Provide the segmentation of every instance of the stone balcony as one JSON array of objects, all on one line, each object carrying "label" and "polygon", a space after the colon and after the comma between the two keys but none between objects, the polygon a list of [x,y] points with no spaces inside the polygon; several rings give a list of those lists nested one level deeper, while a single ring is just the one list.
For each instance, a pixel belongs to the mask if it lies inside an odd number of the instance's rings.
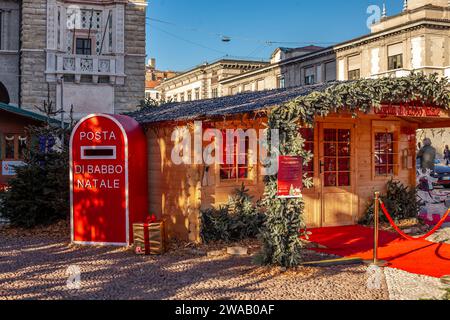
[{"label": "stone balcony", "polygon": [[83,55],[56,53],[47,53],[47,80],[51,82],[56,81],[63,76],[69,79],[71,75],[74,83],[78,83],[83,82],[83,76],[92,77],[92,83],[99,83],[99,78],[101,83],[106,83],[105,78],[109,84],[116,84],[120,85],[124,83],[125,76],[124,69],[124,56],[90,55]]}]

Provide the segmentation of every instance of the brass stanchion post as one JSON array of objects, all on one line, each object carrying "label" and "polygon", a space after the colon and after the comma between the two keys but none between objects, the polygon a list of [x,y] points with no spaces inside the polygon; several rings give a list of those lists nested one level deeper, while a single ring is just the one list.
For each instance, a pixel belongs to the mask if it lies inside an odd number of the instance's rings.
[{"label": "brass stanchion post", "polygon": [[373,260],[366,261],[367,264],[375,265],[381,267],[386,266],[386,262],[378,259],[379,237],[379,229],[380,207],[380,192],[375,192],[374,203],[374,243],[373,256]]},{"label": "brass stanchion post", "polygon": [[379,227],[379,212],[380,206],[379,197],[380,193],[379,192],[375,192],[375,197],[374,202],[375,200],[374,207],[374,243],[373,264],[377,265],[378,261],[378,257]]}]

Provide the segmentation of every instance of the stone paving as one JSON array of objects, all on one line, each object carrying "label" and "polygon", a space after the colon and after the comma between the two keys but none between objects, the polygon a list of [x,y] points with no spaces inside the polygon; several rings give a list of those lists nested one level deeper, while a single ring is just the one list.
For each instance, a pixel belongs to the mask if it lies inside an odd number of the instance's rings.
[{"label": "stone paving", "polygon": [[[69,245],[67,238],[48,234],[3,234],[0,228],[0,299],[179,299],[197,300],[238,299],[262,300],[266,299],[281,300],[340,300],[345,299],[372,300],[433,298],[439,291],[429,291],[426,286],[435,286],[437,281],[424,281],[423,285],[416,286],[414,290],[429,293],[422,296],[398,288],[409,288],[404,282],[415,283],[415,276],[402,275],[398,276],[396,271],[381,272],[378,287],[368,287],[368,281],[371,276],[366,266],[358,265],[321,268],[301,268],[284,272],[277,268],[266,268],[255,266],[250,256],[236,257],[225,255],[213,257],[202,255],[201,251],[184,248],[172,251],[164,256],[150,257],[137,256],[125,249],[98,247],[81,247]],[[77,281],[77,270],[80,270],[80,282]]]}]

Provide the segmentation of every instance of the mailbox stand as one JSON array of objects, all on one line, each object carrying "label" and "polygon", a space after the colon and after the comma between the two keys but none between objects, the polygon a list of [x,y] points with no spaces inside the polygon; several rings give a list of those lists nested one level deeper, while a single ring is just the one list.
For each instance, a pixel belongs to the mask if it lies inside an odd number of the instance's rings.
[{"label": "mailbox stand", "polygon": [[108,245],[125,246],[130,245],[133,241],[132,227],[133,223],[145,222],[148,214],[147,149],[146,137],[142,129],[135,120],[127,116],[117,115],[94,114],[86,117],[79,122],[74,129],[70,141],[70,190],[71,212],[71,235],[73,243],[84,245]]}]

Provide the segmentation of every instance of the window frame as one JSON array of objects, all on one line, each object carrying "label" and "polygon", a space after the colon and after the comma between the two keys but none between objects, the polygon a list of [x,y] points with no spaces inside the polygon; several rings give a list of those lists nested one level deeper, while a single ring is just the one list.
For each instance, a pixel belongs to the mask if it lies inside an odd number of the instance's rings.
[{"label": "window frame", "polygon": [[[92,55],[93,43],[92,38],[84,37],[77,37],[75,41],[75,53],[78,55],[88,56]],[[79,41],[82,41],[83,43],[82,47],[80,48],[83,52],[84,53],[80,53],[78,52],[79,48]],[[89,50],[89,54],[85,53],[85,50]],[[89,43],[89,46],[87,47],[86,48],[86,43]]]},{"label": "window frame", "polygon": [[315,83],[315,75],[314,74],[307,76],[305,74],[304,82],[305,80],[305,85],[314,85]]},{"label": "window frame", "polygon": [[[349,70],[348,73],[348,80],[356,80],[361,79],[361,74],[360,69],[355,69],[353,70]],[[357,75],[354,77],[352,77],[352,73],[355,73],[353,72],[357,72]]]},{"label": "window frame", "polygon": [[277,85],[279,89],[284,89],[286,88],[286,84],[285,77],[283,76],[279,76],[277,79]]},{"label": "window frame", "polygon": [[[372,180],[384,180],[397,177],[399,175],[400,167],[400,140],[401,130],[399,121],[372,121],[372,128],[371,141],[372,147],[371,158],[371,162]],[[392,142],[394,151],[391,153],[393,156],[393,164],[388,163],[385,167],[393,167],[393,173],[377,174],[376,169],[377,165],[375,157],[377,156],[376,149],[376,135],[382,133],[386,133],[393,134],[393,140]]]},{"label": "window frame", "polygon": [[[22,161],[24,160],[24,156],[20,154],[20,138],[26,138],[26,145],[29,143],[30,139],[25,133],[16,133],[18,132],[10,133],[2,133],[4,132],[0,133],[0,161]],[[6,146],[7,142],[6,137],[8,136],[13,136],[13,150],[14,154],[13,158],[9,157],[6,157]]]},{"label": "window frame", "polygon": [[[404,67],[403,58],[403,53],[401,54],[394,55],[392,56],[388,56],[388,69],[389,71],[402,69]],[[400,61],[399,66],[395,67],[394,65],[394,59],[393,61],[392,59],[400,57]],[[399,62],[397,61],[395,61],[395,62]]]},{"label": "window frame", "polygon": [[[252,163],[252,159],[251,155],[256,152],[256,156],[258,156],[258,150],[251,150],[251,143],[249,142],[246,146],[246,150],[247,164],[243,165],[239,165],[237,159],[239,152],[239,145],[235,139],[234,145],[236,150],[234,155],[235,159],[235,163],[231,165],[235,167],[231,169],[235,169],[237,173],[235,178],[231,178],[227,179],[223,178],[221,174],[224,169],[223,166],[230,166],[226,164],[216,164],[216,186],[234,186],[239,183],[243,183],[247,185],[254,185],[257,181],[257,175],[258,163]],[[226,131],[233,128],[227,128],[225,129],[218,129],[222,132],[223,146],[223,156],[226,160]],[[239,169],[247,169],[247,176],[244,178],[239,178]]]}]

